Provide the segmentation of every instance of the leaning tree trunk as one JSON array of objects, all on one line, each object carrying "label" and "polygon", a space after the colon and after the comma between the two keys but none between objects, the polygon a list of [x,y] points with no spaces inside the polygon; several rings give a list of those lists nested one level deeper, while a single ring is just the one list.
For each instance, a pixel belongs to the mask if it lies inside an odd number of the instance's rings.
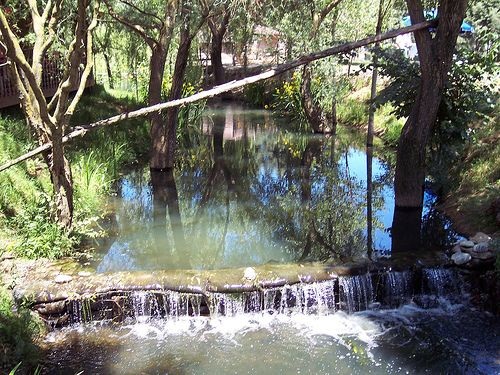
[{"label": "leaning tree trunk", "polygon": [[[185,27],[182,32],[176,58],[172,84],[169,96],[169,101],[179,99],[182,97],[182,90],[184,83],[185,75],[189,57],[189,53],[194,35],[190,35],[190,31],[188,27]],[[170,169],[174,167],[176,143],[177,137],[177,131],[179,107],[172,107],[167,110],[166,118],[167,136],[166,167]]]},{"label": "leaning tree trunk", "polygon": [[314,133],[323,133],[325,130],[324,126],[325,124],[325,117],[322,110],[319,106],[314,100],[311,90],[311,69],[308,63],[303,68],[302,80],[300,88],[301,92],[301,103],[307,120],[311,126]]},{"label": "leaning tree trunk", "polygon": [[395,208],[392,231],[392,248],[396,251],[410,251],[420,248],[420,225],[423,207],[423,199],[426,168],[426,145],[432,129],[435,123],[439,105],[442,96],[441,91],[436,84],[437,80],[429,78],[434,74],[425,74],[430,77],[424,80],[422,74],[422,83],[414,107],[403,129],[398,145],[395,178]]}]

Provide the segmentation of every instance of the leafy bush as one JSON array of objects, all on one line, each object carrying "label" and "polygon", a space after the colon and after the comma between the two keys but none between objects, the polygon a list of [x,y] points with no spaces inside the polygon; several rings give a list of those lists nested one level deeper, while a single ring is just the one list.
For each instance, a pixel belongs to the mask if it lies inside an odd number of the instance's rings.
[{"label": "leafy bush", "polygon": [[346,99],[337,105],[337,117],[338,121],[342,123],[356,126],[366,124],[368,117],[368,106],[363,102],[353,99]]},{"label": "leafy bush", "polygon": [[295,120],[299,121],[301,123],[307,123],[307,121],[302,107],[301,94],[301,78],[299,72],[294,72],[290,80],[285,81],[280,87],[275,88],[272,99],[272,109],[279,114],[288,116]]}]

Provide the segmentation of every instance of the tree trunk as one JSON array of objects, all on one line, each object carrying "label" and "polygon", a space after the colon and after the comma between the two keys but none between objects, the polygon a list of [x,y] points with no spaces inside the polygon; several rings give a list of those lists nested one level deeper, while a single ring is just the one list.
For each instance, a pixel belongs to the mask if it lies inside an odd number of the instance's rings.
[{"label": "tree trunk", "polygon": [[57,134],[52,134],[52,145],[53,145],[49,159],[50,161],[48,166],[50,171],[51,179],[53,185],[54,197],[56,212],[56,217],[58,224],[67,229],[71,228],[73,215],[73,188],[72,175],[69,163],[64,154],[64,149],[62,141],[62,135],[58,131]]},{"label": "tree trunk", "polygon": [[103,52],[103,56],[105,61],[106,68],[108,80],[109,85],[110,89],[114,89],[114,84],[112,72],[108,54],[105,52]]},{"label": "tree trunk", "polygon": [[[181,34],[181,38],[176,57],[175,65],[172,84],[169,96],[169,100],[174,100],[182,98],[182,92],[191,44],[194,35],[190,35],[189,27],[186,24]],[[166,116],[167,137],[166,168],[170,169],[174,167],[177,131],[179,107],[168,108]]]},{"label": "tree trunk", "polygon": [[324,126],[325,124],[325,119],[322,110],[317,103],[314,102],[313,96],[311,90],[311,69],[309,65],[310,64],[306,64],[303,69],[302,79],[301,84],[301,96],[302,106],[307,120],[311,126],[314,133],[323,133],[325,130]]},{"label": "tree trunk", "polygon": [[[427,29],[414,32],[419,55],[421,76],[418,94],[409,117],[403,129],[398,145],[395,176],[395,209],[392,230],[392,251],[412,251],[420,248],[420,221],[423,205],[423,197],[426,169],[425,165],[427,142],[436,123],[437,115],[446,79],[452,60],[457,38],[467,5],[467,0],[442,0],[438,11],[439,21],[436,36],[432,39]],[[411,18],[414,24],[424,19],[421,1],[406,0]]]},{"label": "tree trunk", "polygon": [[211,52],[211,60],[214,77],[214,83],[216,86],[225,83],[225,73],[222,61],[222,54],[223,40],[224,34],[219,32],[212,35]]},{"label": "tree trunk", "polygon": [[[167,140],[166,127],[163,122],[162,116],[160,112],[155,112],[150,115],[151,128],[150,132],[151,140],[151,150],[150,165],[151,169],[162,170],[167,168]],[[153,48],[150,63],[150,73],[148,91],[148,104],[149,106],[157,104],[161,102],[161,93],[163,77],[166,60],[166,52],[161,46],[157,45]]]}]

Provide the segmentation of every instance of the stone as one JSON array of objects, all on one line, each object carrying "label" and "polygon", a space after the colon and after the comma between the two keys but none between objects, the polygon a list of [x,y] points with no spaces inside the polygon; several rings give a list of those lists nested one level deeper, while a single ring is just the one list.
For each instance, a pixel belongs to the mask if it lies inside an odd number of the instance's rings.
[{"label": "stone", "polygon": [[472,241],[477,244],[480,243],[486,242],[486,243],[491,240],[491,237],[486,234],[482,232],[478,232],[468,240]]},{"label": "stone", "polygon": [[486,242],[481,242],[474,245],[473,250],[474,252],[479,253],[483,253],[488,251],[489,249],[489,244]]},{"label": "stone", "polygon": [[79,273],[78,271],[78,276],[83,277],[87,277],[91,276],[91,272],[85,271],[80,271]]},{"label": "stone", "polygon": [[472,250],[475,244],[473,241],[465,240],[463,240],[459,242],[459,244],[462,250]]},{"label": "stone", "polygon": [[257,274],[254,268],[250,267],[247,267],[244,271],[244,278],[251,281],[255,280],[257,276]]},{"label": "stone", "polygon": [[71,276],[63,274],[60,274],[55,277],[54,281],[59,284],[66,283],[70,282],[73,278]]},{"label": "stone", "polygon": [[494,258],[495,255],[491,252],[489,251],[485,251],[487,252],[471,252],[470,256],[471,255],[473,259],[488,260]]},{"label": "stone", "polygon": [[473,257],[469,254],[468,253],[456,252],[451,257],[452,261],[457,265],[462,265],[468,263],[472,258]]},{"label": "stone", "polygon": [[456,244],[452,249],[453,254],[454,253],[461,252],[461,248],[460,245]]}]

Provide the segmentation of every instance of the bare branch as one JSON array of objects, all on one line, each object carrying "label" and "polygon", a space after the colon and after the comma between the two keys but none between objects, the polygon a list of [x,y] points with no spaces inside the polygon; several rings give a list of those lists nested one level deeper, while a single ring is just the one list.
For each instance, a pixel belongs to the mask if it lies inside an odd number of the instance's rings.
[{"label": "bare branch", "polygon": [[315,13],[313,17],[313,24],[311,29],[310,36],[314,38],[318,32],[321,25],[325,19],[342,1],[343,0],[331,0],[319,13]]},{"label": "bare branch", "polygon": [[3,12],[0,7],[0,33],[2,34],[4,42],[7,47],[7,55],[22,71],[26,79],[29,83],[30,88],[39,106],[41,118],[48,123],[52,123],[49,115],[45,98],[43,93],[37,81],[36,77],[23,52],[15,35],[12,31]]},{"label": "bare branch", "polygon": [[93,63],[93,31],[97,25],[97,16],[98,12],[96,8],[94,11],[93,18],[87,30],[86,61],[86,65],[81,77],[78,89],[71,103],[66,111],[65,116],[68,117],[72,115],[83,93],[86,86],[87,81],[92,71]]},{"label": "bare branch", "polygon": [[56,26],[60,18],[60,15],[62,0],[56,0],[56,2],[53,7],[47,29],[48,29],[48,35],[46,40],[43,45],[42,49],[44,52],[48,50],[52,44],[55,38],[56,34]]}]

